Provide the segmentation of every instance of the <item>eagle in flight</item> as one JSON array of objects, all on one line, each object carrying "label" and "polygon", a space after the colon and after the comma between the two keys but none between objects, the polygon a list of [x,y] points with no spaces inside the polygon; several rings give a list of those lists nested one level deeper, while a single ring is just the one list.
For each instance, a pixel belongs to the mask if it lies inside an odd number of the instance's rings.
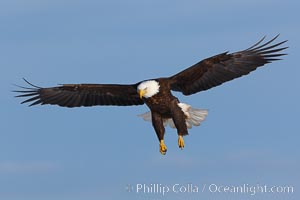
[{"label": "eagle in flight", "polygon": [[184,149],[184,143],[183,136],[188,135],[188,128],[195,126],[199,126],[208,114],[208,110],[192,108],[189,104],[181,103],[176,97],[172,95],[171,91],[181,92],[185,95],[191,95],[201,91],[207,90],[223,83],[250,73],[259,67],[276,60],[280,60],[280,56],[287,55],[280,52],[287,48],[280,46],[287,41],[274,43],[278,36],[264,43],[265,37],[249,48],[244,50],[233,53],[225,52],[203,60],[180,72],[172,76],[146,80],[133,84],[64,84],[54,87],[44,88],[33,85],[24,79],[31,87],[30,88],[19,86],[22,90],[14,91],[22,94],[15,97],[22,97],[29,98],[21,103],[32,103],[28,106],[49,104],[72,108],[74,107],[103,105],[122,106],[129,106],[146,104],[150,109],[146,114],[139,115],[147,121],[151,121],[159,141],[159,150],[161,154],[166,155],[167,148],[164,142],[165,126],[170,126],[177,129],[178,137],[178,147]]}]

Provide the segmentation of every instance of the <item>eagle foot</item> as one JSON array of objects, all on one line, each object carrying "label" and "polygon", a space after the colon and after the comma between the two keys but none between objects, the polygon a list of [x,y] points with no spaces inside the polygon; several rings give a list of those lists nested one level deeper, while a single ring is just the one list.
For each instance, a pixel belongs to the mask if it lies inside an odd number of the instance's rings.
[{"label": "eagle foot", "polygon": [[164,140],[160,140],[160,153],[163,155],[165,155],[167,151],[167,148],[165,144],[164,145]]},{"label": "eagle foot", "polygon": [[184,147],[184,143],[183,136],[179,135],[178,140],[178,145],[180,149],[183,149]]}]

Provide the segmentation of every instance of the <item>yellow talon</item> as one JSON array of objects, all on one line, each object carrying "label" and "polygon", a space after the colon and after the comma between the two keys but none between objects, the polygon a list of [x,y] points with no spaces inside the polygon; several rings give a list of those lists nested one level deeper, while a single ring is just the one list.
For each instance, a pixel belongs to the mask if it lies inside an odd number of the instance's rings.
[{"label": "yellow talon", "polygon": [[183,149],[184,147],[184,141],[182,136],[180,135],[179,134],[178,140],[178,144],[179,148]]},{"label": "yellow talon", "polygon": [[160,153],[163,155],[165,155],[167,151],[167,148],[165,144],[164,145],[164,140],[160,140]]}]

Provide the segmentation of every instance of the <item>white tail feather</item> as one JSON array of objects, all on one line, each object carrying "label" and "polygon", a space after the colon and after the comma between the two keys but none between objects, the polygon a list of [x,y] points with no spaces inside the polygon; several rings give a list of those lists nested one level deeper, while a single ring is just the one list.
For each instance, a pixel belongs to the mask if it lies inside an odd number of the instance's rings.
[{"label": "white tail feather", "polygon": [[[182,103],[179,103],[178,105],[182,110],[184,113],[186,117],[186,124],[188,129],[192,128],[192,126],[199,126],[205,119],[208,114],[208,110],[204,109],[200,109],[192,108],[190,105]],[[171,128],[176,128],[172,118],[167,118],[163,120],[163,121],[165,128],[168,124]],[[152,122],[151,112],[150,111],[139,115],[138,116],[143,118],[146,121]]]}]

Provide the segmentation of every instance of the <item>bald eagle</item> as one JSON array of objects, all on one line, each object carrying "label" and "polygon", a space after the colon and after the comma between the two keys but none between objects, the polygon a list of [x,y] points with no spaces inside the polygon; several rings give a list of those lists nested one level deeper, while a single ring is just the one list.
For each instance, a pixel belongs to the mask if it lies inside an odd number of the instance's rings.
[{"label": "bald eagle", "polygon": [[161,154],[166,155],[167,148],[164,142],[165,126],[169,125],[177,129],[178,137],[178,147],[184,149],[184,143],[183,136],[188,135],[188,128],[195,126],[199,126],[208,114],[207,110],[193,108],[189,105],[181,102],[174,96],[172,95],[171,91],[181,92],[185,95],[191,95],[201,91],[207,90],[223,83],[250,73],[259,67],[276,60],[280,60],[280,56],[287,55],[280,52],[287,48],[280,46],[287,41],[284,41],[273,44],[279,35],[264,43],[265,37],[247,49],[233,53],[225,52],[203,60],[184,70],[170,77],[156,78],[126,85],[122,84],[64,84],[54,87],[44,88],[36,86],[24,79],[31,87],[30,88],[19,86],[23,89],[15,91],[22,94],[15,97],[28,97],[21,104],[31,102],[29,106],[49,104],[72,108],[73,107],[105,105],[122,106],[142,105],[145,104],[150,108],[150,112],[140,115],[144,120],[151,121],[159,141],[159,150]]}]

